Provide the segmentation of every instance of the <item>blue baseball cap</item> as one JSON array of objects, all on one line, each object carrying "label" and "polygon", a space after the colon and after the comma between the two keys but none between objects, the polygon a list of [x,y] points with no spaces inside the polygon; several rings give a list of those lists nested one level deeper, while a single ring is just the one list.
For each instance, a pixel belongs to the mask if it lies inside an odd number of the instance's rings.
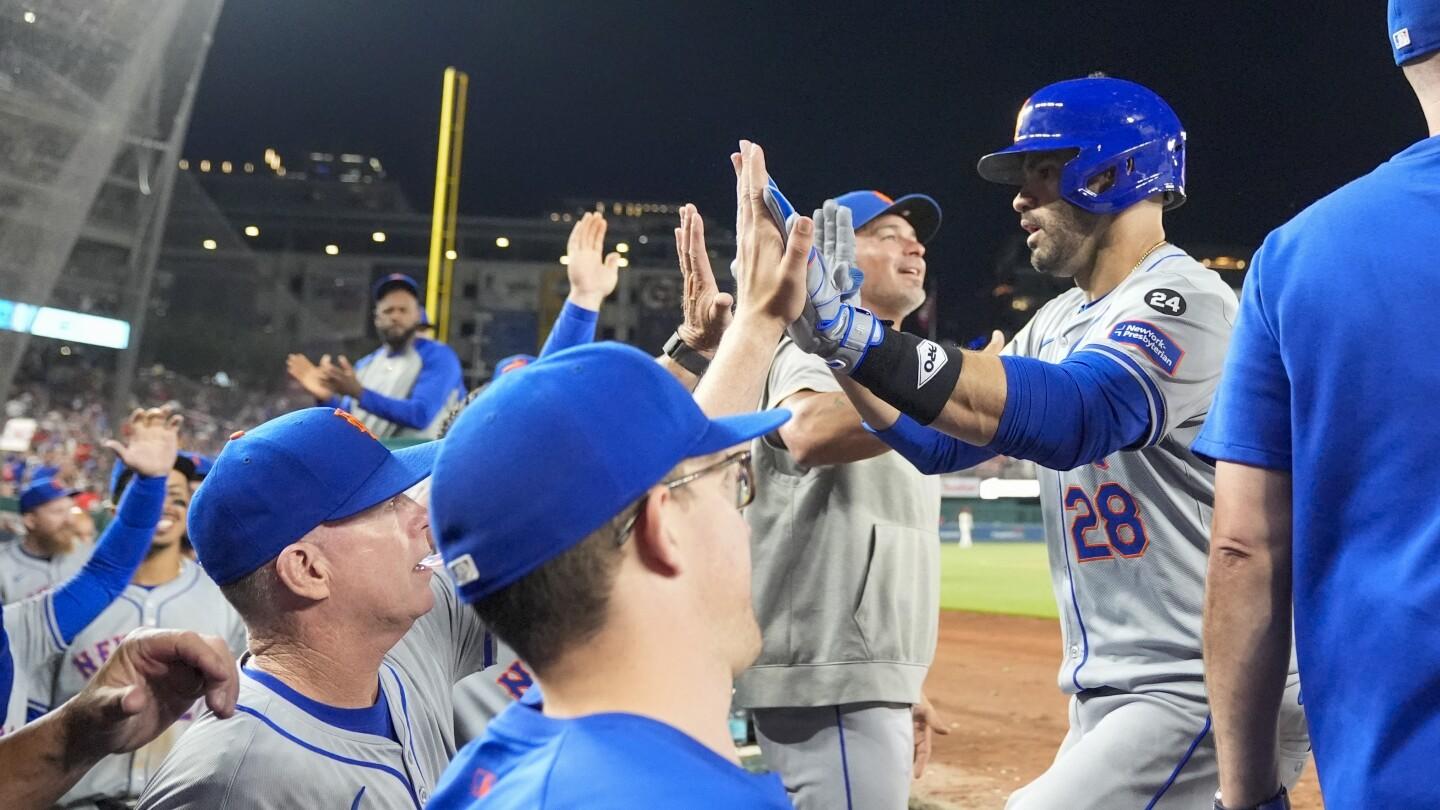
[{"label": "blue baseball cap", "polygon": [[648,355],[634,348],[607,341],[566,349],[499,377],[460,416],[441,444],[431,484],[431,526],[462,599],[473,602],[505,588],[567,550],[617,516],[685,459],[711,454],[771,432],[790,418],[790,412],[782,409],[711,419],[704,414],[688,391]]},{"label": "blue baseball cap", "polygon": [[224,585],[246,576],[277,556],[280,551],[321,524],[352,516],[402,493],[429,474],[438,446],[434,441],[392,453],[354,416],[338,408],[314,407],[282,415],[254,429],[233,434],[215,461],[189,507],[188,532],[200,564],[217,584]]},{"label": "blue baseball cap", "polygon": [[182,451],[179,456],[188,460],[193,466],[193,474],[188,477],[194,479],[202,479],[208,475],[210,470],[213,465],[213,459],[207,456],[198,453]]},{"label": "blue baseball cap", "polygon": [[853,226],[857,230],[882,215],[893,214],[901,216],[908,220],[914,228],[920,243],[928,242],[939,229],[941,222],[941,210],[935,199],[923,194],[910,194],[894,199],[876,190],[858,190],[843,194],[836,198],[837,204],[848,208],[852,211]]},{"label": "blue baseball cap", "polygon": [[78,490],[71,489],[60,486],[50,478],[43,478],[32,482],[21,494],[19,500],[19,510],[21,514],[28,513],[44,505],[60,498],[71,497],[78,494]]},{"label": "blue baseball cap", "polygon": [[1393,54],[1396,65],[1402,65],[1440,49],[1440,0],[1390,0],[1388,7],[1388,30]]},{"label": "blue baseball cap", "polygon": [[390,273],[378,279],[372,287],[372,297],[376,302],[387,292],[395,288],[404,288],[413,294],[418,300],[422,299],[419,283],[411,276],[401,273]]}]

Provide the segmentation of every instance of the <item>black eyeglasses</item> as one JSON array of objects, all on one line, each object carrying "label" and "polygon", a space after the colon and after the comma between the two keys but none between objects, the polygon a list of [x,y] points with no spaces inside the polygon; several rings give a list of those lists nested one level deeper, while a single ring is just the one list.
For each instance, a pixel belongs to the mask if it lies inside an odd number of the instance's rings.
[{"label": "black eyeglasses", "polygon": [[[732,465],[740,465],[736,478],[735,507],[738,511],[753,503],[755,492],[751,451],[746,450],[733,453],[710,465],[672,480],[659,482],[668,489],[673,490],[691,483],[706,475],[723,470]],[[616,540],[617,545],[623,545],[628,538],[644,506],[646,498],[642,497],[637,503],[633,514],[628,518]]]}]

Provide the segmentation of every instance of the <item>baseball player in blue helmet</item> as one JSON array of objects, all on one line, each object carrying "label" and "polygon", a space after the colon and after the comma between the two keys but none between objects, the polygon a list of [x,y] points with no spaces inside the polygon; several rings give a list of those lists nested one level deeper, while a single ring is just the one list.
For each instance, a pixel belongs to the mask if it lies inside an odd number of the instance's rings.
[{"label": "baseball player in blue helmet", "polygon": [[[1167,241],[1162,216],[1184,200],[1186,133],[1171,107],[1153,91],[1133,82],[1097,76],[1055,83],[1036,92],[1021,108],[1013,143],[979,160],[982,177],[1019,188],[1012,202],[1036,271],[1073,280],[1076,286],[1047,303],[1003,350],[961,351],[882,327],[853,283],[843,224],[810,267],[811,304],[791,334],[830,365],[876,434],[927,473],[966,469],[999,453],[1040,465],[1041,500],[1063,642],[1059,686],[1070,695],[1070,731],[1050,769],[1010,797],[1008,808],[1191,808],[1210,804],[1219,782],[1202,661],[1201,615],[1215,470],[1188,449],[1211,407],[1238,302],[1232,290],[1214,273]],[[1276,786],[1294,783],[1309,752],[1294,665],[1287,678],[1271,770]],[[776,213],[785,215],[784,197],[771,190]],[[823,233],[830,234],[828,206],[821,214]]]},{"label": "baseball player in blue helmet", "polygon": [[[1313,204],[1268,236],[1255,256],[1245,286],[1223,381],[1194,450],[1216,459],[1215,545],[1206,597],[1206,664],[1221,761],[1222,802],[1226,808],[1250,806],[1278,789],[1263,766],[1273,746],[1268,719],[1275,715],[1287,660],[1292,619],[1324,805],[1337,808],[1440,808],[1440,782],[1434,771],[1440,736],[1435,674],[1440,668],[1440,637],[1435,620],[1440,598],[1440,483],[1434,415],[1440,396],[1440,367],[1426,351],[1435,339],[1440,296],[1440,0],[1390,0],[1387,30],[1393,57],[1419,101],[1429,133],[1370,172]],[[1412,112],[1399,105],[1397,119]]]}]

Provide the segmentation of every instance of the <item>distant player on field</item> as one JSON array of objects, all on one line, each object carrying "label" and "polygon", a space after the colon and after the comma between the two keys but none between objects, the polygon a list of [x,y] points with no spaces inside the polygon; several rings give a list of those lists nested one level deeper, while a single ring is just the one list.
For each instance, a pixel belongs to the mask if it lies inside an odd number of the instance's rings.
[{"label": "distant player on field", "polygon": [[[1234,293],[1214,274],[1165,239],[1163,212],[1184,202],[1185,133],[1172,109],[1152,91],[1128,81],[1093,77],[1057,83],[1037,91],[1021,108],[1013,145],[980,159],[978,170],[988,180],[1020,187],[1013,202],[1037,271],[1074,280],[1076,287],[1046,304],[999,355],[955,350],[885,327],[866,310],[842,299],[853,285],[812,264],[812,307],[795,331],[831,366],[878,435],[929,473],[965,469],[998,453],[1041,464],[1042,503],[1064,648],[1059,686],[1071,695],[1069,732],[1049,770],[1010,797],[1010,808],[1191,808],[1210,805],[1218,780],[1200,644],[1201,608],[1214,470],[1188,450],[1210,406],[1237,306]],[[1308,750],[1293,668],[1285,695],[1277,783],[1297,779]]]}]

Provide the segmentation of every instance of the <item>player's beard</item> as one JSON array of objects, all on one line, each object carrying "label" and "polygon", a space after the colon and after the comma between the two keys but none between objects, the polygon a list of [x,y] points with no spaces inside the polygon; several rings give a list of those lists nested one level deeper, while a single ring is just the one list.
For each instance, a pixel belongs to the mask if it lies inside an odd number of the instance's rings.
[{"label": "player's beard", "polygon": [[418,324],[400,331],[389,329],[383,331],[383,337],[387,345],[395,349],[401,348],[408,344],[411,339],[418,333],[420,326]]},{"label": "player's beard", "polygon": [[1066,201],[1062,201],[1049,212],[1049,216],[1035,217],[1041,228],[1041,239],[1031,251],[1031,264],[1039,273],[1060,278],[1071,278],[1093,264],[1106,218],[1102,215],[1089,213]]}]

